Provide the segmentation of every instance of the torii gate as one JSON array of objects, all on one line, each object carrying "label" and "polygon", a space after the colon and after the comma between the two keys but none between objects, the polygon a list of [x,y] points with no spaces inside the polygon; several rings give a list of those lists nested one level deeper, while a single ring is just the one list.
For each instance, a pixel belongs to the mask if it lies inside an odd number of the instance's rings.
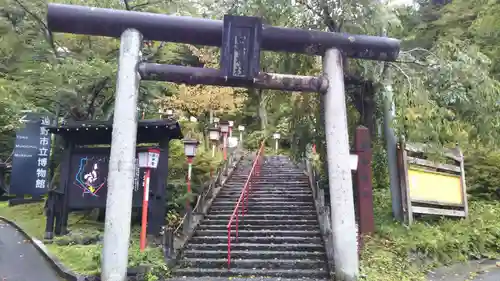
[{"label": "torii gate", "polygon": [[[400,46],[399,40],[382,37],[333,33],[263,25],[259,17],[225,16],[223,21],[70,5],[48,4],[48,24],[50,31],[121,38],[110,161],[102,269],[102,279],[108,281],[125,281],[127,267],[135,157],[137,118],[135,114],[140,80],[157,80],[181,83],[263,88],[309,92],[318,92],[323,95],[328,161],[328,168],[336,280],[343,281],[356,281],[359,273],[353,192],[349,154],[347,119],[342,62],[342,54],[352,58],[393,61],[397,58]],[[220,69],[214,69],[155,64],[141,62],[142,39],[221,47]],[[324,76],[316,77],[264,73],[260,71],[260,49],[323,56]]]}]

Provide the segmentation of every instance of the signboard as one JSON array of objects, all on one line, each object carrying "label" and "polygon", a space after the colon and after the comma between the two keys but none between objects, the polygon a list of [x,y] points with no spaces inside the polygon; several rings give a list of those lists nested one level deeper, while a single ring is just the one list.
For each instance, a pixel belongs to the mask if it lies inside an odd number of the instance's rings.
[{"label": "signboard", "polygon": [[358,166],[358,155],[356,154],[350,154],[349,158],[349,162],[351,170],[356,171]]},{"label": "signboard", "polygon": [[[109,150],[103,149],[86,149],[72,154],[70,164],[70,173],[68,185],[69,206],[72,208],[104,208],[106,205],[108,168],[109,162]],[[138,161],[136,164],[135,183],[133,193],[133,206],[136,207],[142,206],[143,188],[143,184],[145,169],[139,169]]]},{"label": "signboard", "polygon": [[230,148],[234,148],[238,146],[239,141],[237,137],[228,137],[228,147]]},{"label": "signboard", "polygon": [[413,214],[419,214],[438,215],[443,216],[464,217],[468,217],[468,208],[463,155],[458,147],[441,151],[448,158],[454,162],[434,162],[423,157],[427,152],[425,144],[409,144],[401,143],[398,148],[398,163],[400,171],[401,181],[401,189],[403,202],[404,220],[410,225],[413,221]]},{"label": "signboard", "polygon": [[459,175],[448,174],[418,169],[409,166],[408,173],[409,191],[411,200],[426,201],[430,203],[442,203],[462,205],[464,203],[462,190],[461,179]]},{"label": "signboard", "polygon": [[11,179],[9,193],[19,195],[39,195],[44,194],[48,191],[49,178],[49,174],[48,170],[49,166],[51,137],[46,127],[50,125],[52,121],[50,117],[46,115],[34,113],[28,113],[19,120],[26,125],[16,133],[16,139],[13,157]]}]

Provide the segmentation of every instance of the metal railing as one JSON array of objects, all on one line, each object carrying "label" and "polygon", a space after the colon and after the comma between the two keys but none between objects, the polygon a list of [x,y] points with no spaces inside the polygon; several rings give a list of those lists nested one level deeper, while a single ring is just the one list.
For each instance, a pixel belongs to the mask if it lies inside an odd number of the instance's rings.
[{"label": "metal railing", "polygon": [[232,230],[233,222],[235,222],[235,238],[238,239],[238,222],[241,213],[241,218],[244,217],[248,208],[249,198],[254,180],[254,179],[260,175],[261,164],[262,164],[265,146],[265,139],[261,145],[257,153],[251,169],[248,176],[232,214],[229,219],[227,227],[228,233],[227,247],[228,259],[227,257],[228,270],[230,269],[231,257],[231,246]]}]

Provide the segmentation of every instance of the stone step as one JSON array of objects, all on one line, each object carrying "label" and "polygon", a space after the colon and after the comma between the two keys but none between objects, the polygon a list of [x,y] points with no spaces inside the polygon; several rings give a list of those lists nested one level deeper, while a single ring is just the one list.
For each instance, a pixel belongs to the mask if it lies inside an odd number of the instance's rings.
[{"label": "stone step", "polygon": [[[306,243],[321,244],[323,240],[319,237],[301,237],[297,236],[277,237],[262,236],[242,237],[237,237],[236,239],[235,231],[232,231],[232,237],[231,241],[235,243],[248,243],[271,244],[286,244],[297,243],[295,244]],[[210,244],[227,243],[228,236],[226,235],[222,236],[195,236],[191,238],[191,244]]]},{"label": "stone step", "polygon": [[212,276],[216,277],[220,276],[225,277],[252,277],[250,278],[264,276],[288,278],[300,278],[304,277],[313,278],[328,278],[328,273],[325,271],[321,271],[314,269],[293,269],[287,270],[271,269],[263,271],[260,269],[251,269],[233,268],[229,270],[227,268],[219,269],[186,268],[180,268],[175,270],[175,275],[178,276],[194,277],[201,276]]},{"label": "stone step", "polygon": [[[274,194],[278,195],[282,194],[291,195],[307,195],[311,196],[312,195],[312,191],[308,188],[303,188],[285,189],[263,188],[255,188],[253,187],[248,190],[250,190],[252,194],[258,194],[256,195],[265,194]],[[243,187],[238,187],[240,188],[232,188],[234,189],[227,188],[223,188],[220,192],[219,194],[229,195],[236,194],[238,195],[241,194]]]},{"label": "stone step", "polygon": [[267,166],[265,165],[260,167],[261,175],[262,173],[267,174],[265,173],[274,174],[293,174],[304,175],[303,171],[300,170],[296,167],[290,166],[286,167],[282,166]]},{"label": "stone step", "polygon": [[[258,186],[254,185],[247,187],[253,191],[261,191],[282,192],[302,192],[309,191],[311,190],[309,186],[290,186],[292,185],[287,186],[283,185],[284,186],[275,186],[269,185],[271,186],[261,185]],[[222,188],[223,191],[231,191],[235,192],[239,191],[241,192],[244,186],[243,184],[239,185],[235,185],[233,186],[227,185]]]},{"label": "stone step", "polygon": [[[264,225],[250,224],[246,223],[243,225],[239,225],[238,228],[240,230],[248,230],[255,231],[268,232],[278,230],[318,230],[319,228],[318,224],[305,224],[299,223],[301,224],[287,225]],[[227,220],[225,223],[215,224],[207,224],[202,222],[197,228],[199,230],[223,230],[227,231]],[[233,223],[232,229],[236,229],[236,227]]]},{"label": "stone step", "polygon": [[[298,180],[280,179],[272,178],[274,179],[264,180],[256,178],[254,178],[250,181],[254,186],[257,185],[277,185],[282,186],[287,185],[296,186],[294,185],[301,186],[306,185],[308,184],[308,180]],[[237,179],[232,179],[227,181],[226,184],[232,185],[237,184],[243,185],[247,182],[247,178],[239,180]]]},{"label": "stone step", "polygon": [[[259,200],[257,205],[268,205],[266,206],[272,205],[277,206],[282,205],[298,207],[303,206],[314,206],[312,202],[313,202],[312,197],[311,200],[307,202],[294,202],[267,200]],[[232,206],[234,207],[236,201],[234,200],[215,200],[213,204],[213,206]]]},{"label": "stone step", "polygon": [[[256,204],[248,207],[248,210],[256,210],[254,211],[260,210],[264,211],[277,210],[284,210],[293,211],[298,209],[303,210],[308,210],[315,211],[314,204],[310,203],[297,205],[298,204],[275,204],[273,205],[262,203]],[[229,203],[224,203],[219,201],[219,203],[214,202],[211,207],[210,211],[215,210],[234,210],[235,205],[238,200],[234,200]],[[226,202],[228,201],[223,201]]]},{"label": "stone step", "polygon": [[189,280],[185,277],[171,277],[166,280],[169,281],[330,281],[327,279],[323,278],[317,279],[319,278],[310,279],[312,278],[299,278],[301,279],[293,278],[272,277],[262,276],[258,277],[254,276],[250,278],[242,277],[194,277],[190,276]]},{"label": "stone step", "polygon": [[[239,237],[243,237],[262,236],[271,237],[269,236],[278,237],[296,236],[305,237],[321,237],[319,229],[309,230],[274,230],[270,231],[252,230],[245,230],[239,229],[238,234]],[[227,229],[223,229],[219,230],[200,230],[196,231],[195,235],[200,236],[222,236],[227,235]]]},{"label": "stone step", "polygon": [[[254,192],[258,192],[281,193],[285,192],[288,193],[310,193],[311,191],[310,186],[270,186],[260,185],[258,186],[254,185],[250,185],[246,187]],[[229,186],[224,186],[221,190],[222,192],[241,193],[245,185],[241,185]]]},{"label": "stone step", "polygon": [[[276,176],[285,178],[286,177],[294,177],[307,178],[307,176],[304,172],[295,170],[293,171],[284,170],[276,169],[262,169],[261,167],[260,174],[253,174],[260,177],[269,178],[275,178]],[[237,173],[232,175],[243,176],[247,176],[250,174],[246,173]]]},{"label": "stone step", "polygon": [[[273,244],[251,243],[231,243],[231,250],[238,251],[310,251],[315,252],[320,251],[324,251],[324,247],[322,243],[313,243],[310,242],[306,243],[287,243]],[[202,244],[188,243],[186,250],[208,250],[223,251],[227,251],[227,242],[225,241],[224,243]]]},{"label": "stone step", "polygon": [[[314,204],[313,198],[311,197],[294,198],[272,197],[258,197],[250,196],[250,197],[246,199],[246,202],[251,206],[259,204],[259,205],[263,203],[260,202],[267,202],[267,203],[271,202],[271,204],[283,202],[281,203],[287,203],[292,202],[295,204],[305,203],[310,204]],[[221,202],[224,202],[228,201],[233,203],[234,204],[238,201],[239,197],[240,196],[236,197],[222,197],[218,198],[219,200],[214,201],[214,204]],[[225,200],[223,201],[218,201],[220,200]]]},{"label": "stone step", "polygon": [[[244,192],[247,193],[258,196],[285,196],[289,197],[296,196],[302,197],[303,196],[307,196],[312,197],[312,192],[307,188],[285,190],[287,189],[262,188],[261,189],[247,188],[249,189]],[[219,195],[232,196],[240,195],[244,191],[242,187],[236,189],[222,189]]]},{"label": "stone step", "polygon": [[[284,190],[289,191],[294,191],[311,190],[311,189],[308,184],[307,186],[306,184],[302,185],[286,185],[284,184],[279,186],[277,185],[268,185],[262,184],[256,185],[254,184],[249,187],[253,190],[269,190],[280,191]],[[221,189],[224,190],[241,190],[245,186],[242,182],[242,184],[234,184],[236,185],[227,184]]]},{"label": "stone step", "polygon": [[[258,198],[269,197],[274,198],[278,198],[280,197],[286,200],[292,200],[295,198],[313,198],[312,194],[310,193],[302,192],[304,193],[290,193],[286,192],[260,191],[257,192],[253,190],[249,190],[248,193],[246,191],[246,195],[250,195],[250,197]],[[238,192],[223,192],[225,191],[218,193],[218,198],[222,198],[226,197],[237,198],[241,195],[242,191]]]},{"label": "stone step", "polygon": [[[281,209],[276,209],[256,210],[252,208],[248,208],[247,211],[247,215],[254,214],[274,215],[285,214],[315,214],[316,216],[316,211],[314,208],[302,209],[297,209],[291,210],[285,209],[279,210]],[[232,209],[211,209],[209,214],[232,214],[234,210]]]},{"label": "stone step", "polygon": [[[282,185],[280,186],[287,185],[285,186],[292,185],[307,185],[309,181],[305,180],[296,180],[280,179],[275,177],[272,179],[267,180],[258,178],[251,180],[252,184],[261,185],[261,184],[270,185]],[[247,179],[242,179],[240,180],[236,179],[232,179],[227,183],[230,184],[245,184],[247,181]]]},{"label": "stone step", "polygon": [[[242,226],[249,225],[260,225],[264,226],[271,225],[281,225],[296,224],[313,225],[317,225],[318,221],[315,219],[304,220],[300,219],[277,220],[264,220],[258,219],[256,220],[246,219],[238,224]],[[203,225],[227,225],[228,223],[228,219],[207,219],[203,220]]]},{"label": "stone step", "polygon": [[[308,176],[306,174],[302,173],[280,173],[276,171],[273,171],[269,173],[266,173],[261,171],[261,173],[259,174],[253,174],[252,177],[253,179],[267,181],[275,181],[277,182],[281,180],[303,181],[307,181],[308,180]],[[238,175],[233,175],[230,180],[247,180],[249,175],[250,174],[242,174]]]},{"label": "stone step", "polygon": [[[318,216],[314,213],[304,214],[250,214],[246,213],[243,217],[241,213],[238,215],[240,221],[257,220],[270,220],[274,221],[279,220],[316,220]],[[211,213],[204,217],[207,220],[223,220],[223,219],[227,220],[233,215],[228,213],[224,214],[211,214]]]},{"label": "stone step", "polygon": [[[284,176],[276,174],[267,176],[258,175],[254,175],[251,179],[255,181],[270,182],[292,181],[293,182],[306,182],[309,180],[307,176],[301,175],[303,176]],[[230,180],[231,181],[244,182],[248,180],[248,175],[240,176],[232,176]]]},{"label": "stone step", "polygon": [[284,180],[288,179],[295,180],[308,180],[308,175],[304,173],[300,172],[294,173],[296,172],[289,173],[272,169],[273,170],[267,171],[263,171],[261,170],[260,174],[257,173],[253,175],[253,177],[266,180]]},{"label": "stone step", "polygon": [[[312,193],[309,187],[301,187],[297,188],[293,187],[287,188],[263,187],[253,187],[253,186],[247,189],[253,194],[255,193],[258,194],[292,194],[290,195],[299,194],[303,194],[312,195]],[[236,188],[224,188],[222,189],[220,194],[241,194],[243,190],[243,186]]]},{"label": "stone step", "polygon": [[[261,258],[255,259],[234,259],[232,256],[230,267],[232,268],[259,269],[265,271],[272,269],[286,270],[295,269],[315,269],[321,271],[326,271],[324,261],[320,260],[305,259],[297,260],[283,259],[285,260],[277,259],[265,259]],[[204,258],[186,258],[181,261],[179,265],[180,268],[227,268],[228,264],[227,258],[215,259],[202,257]]]},{"label": "stone step", "polygon": [[[256,201],[258,202],[251,201],[246,203],[246,209],[251,210],[263,210],[268,208],[265,208],[274,204],[277,210],[287,209],[288,210],[305,209],[309,210],[314,209],[314,205],[312,201],[306,202],[296,202],[285,204],[285,201]],[[231,201],[227,201],[221,202],[223,201],[214,202],[212,206],[211,205],[211,210],[232,210],[236,207],[237,199]]]},{"label": "stone step", "polygon": [[[248,200],[252,201],[259,202],[263,200],[268,201],[293,201],[308,202],[312,202],[314,198],[310,195],[287,195],[286,193],[280,194],[259,194],[249,193],[251,194],[246,194]],[[233,194],[231,195],[219,194],[217,198],[221,200],[223,199],[227,200],[228,199],[237,199],[239,198],[241,194]]]},{"label": "stone step", "polygon": [[[265,259],[325,259],[325,251],[240,251],[242,250],[236,251],[231,250],[231,259],[258,259],[260,258]],[[184,251],[183,256],[187,258],[195,258],[199,257],[208,258],[227,258],[227,248],[226,251],[206,250],[188,250]]]},{"label": "stone step", "polygon": [[[251,192],[244,195],[251,200],[258,201],[287,201],[291,202],[296,201],[313,201],[313,196],[310,194],[303,194],[303,195],[280,193],[282,194],[273,193],[264,194],[266,193],[260,193],[256,194]],[[218,200],[229,201],[233,201],[241,196],[241,193],[235,194],[228,194],[220,193],[217,197]]]}]

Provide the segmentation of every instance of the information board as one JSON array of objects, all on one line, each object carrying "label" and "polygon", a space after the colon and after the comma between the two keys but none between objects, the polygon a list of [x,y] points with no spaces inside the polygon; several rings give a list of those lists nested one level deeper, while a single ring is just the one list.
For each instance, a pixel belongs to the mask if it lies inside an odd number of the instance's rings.
[{"label": "information board", "polygon": [[13,155],[11,179],[9,193],[19,195],[39,195],[44,194],[48,191],[49,177],[49,163],[51,146],[51,137],[47,130],[47,126],[51,125],[52,119],[48,116],[43,114],[33,113],[26,113],[20,121],[24,123],[24,127],[17,132],[14,151]]},{"label": "information board", "polygon": [[411,200],[415,200],[433,203],[437,202],[442,203],[461,205],[464,204],[464,200],[462,190],[461,179],[459,175],[446,174],[414,168],[410,166],[408,170],[408,177],[410,196]]},{"label": "information board", "polygon": [[[70,165],[70,176],[68,186],[69,206],[72,208],[104,208],[106,205],[108,168],[109,162],[109,150],[97,149],[93,149],[89,148],[84,151],[72,153]],[[142,206],[144,176],[145,170],[140,168],[136,165],[135,181],[133,195],[133,206],[138,207]]]}]

